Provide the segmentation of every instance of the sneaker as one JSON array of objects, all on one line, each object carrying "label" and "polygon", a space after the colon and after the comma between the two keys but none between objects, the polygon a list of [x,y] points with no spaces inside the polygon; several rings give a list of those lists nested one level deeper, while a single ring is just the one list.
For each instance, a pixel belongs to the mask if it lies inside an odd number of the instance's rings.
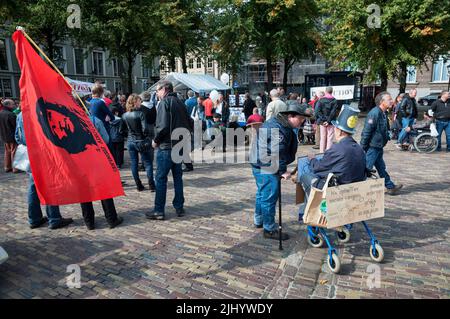
[{"label": "sneaker", "polygon": [[55,224],[49,225],[49,229],[54,230],[61,228],[63,228],[73,223],[73,219],[71,218],[62,218],[59,222]]},{"label": "sneaker", "polygon": [[30,227],[29,225],[30,229],[35,229],[40,227],[46,223],[48,222],[48,218],[47,217],[43,217],[40,222],[34,225],[30,225]]},{"label": "sneaker", "polygon": [[311,148],[316,149],[320,149],[320,146],[315,145]]},{"label": "sneaker", "polygon": [[149,188],[151,192],[155,192],[156,190],[156,188],[155,183],[149,182]]},{"label": "sneaker", "polygon": [[164,220],[165,218],[165,214],[161,212],[153,211],[151,212],[149,212],[145,213],[147,219],[156,220]]},{"label": "sneaker", "polygon": [[254,227],[258,229],[264,228],[263,227],[262,223],[261,225],[258,225],[254,224]]},{"label": "sneaker", "polygon": [[178,217],[183,217],[185,215],[185,211],[184,208],[180,208],[182,209],[176,209],[176,213]]},{"label": "sneaker", "polygon": [[[264,238],[270,239],[279,240],[279,231],[277,230],[269,232],[269,231],[264,230],[263,234]],[[282,233],[281,238],[284,241],[289,239],[289,235],[286,233]]]},{"label": "sneaker", "polygon": [[118,216],[114,223],[109,224],[109,228],[112,229],[123,223],[123,218]]},{"label": "sneaker", "polygon": [[386,193],[390,195],[396,195],[403,187],[403,185],[401,184],[399,184],[394,187],[395,188],[390,189],[386,189]]},{"label": "sneaker", "polygon": [[186,167],[181,171],[186,172],[190,172],[194,170],[194,169],[190,167]]}]

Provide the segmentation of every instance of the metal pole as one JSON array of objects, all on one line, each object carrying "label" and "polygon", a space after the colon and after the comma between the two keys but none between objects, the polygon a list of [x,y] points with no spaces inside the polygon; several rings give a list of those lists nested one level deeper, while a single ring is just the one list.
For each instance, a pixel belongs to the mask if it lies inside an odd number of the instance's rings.
[{"label": "metal pole", "polygon": [[282,209],[281,184],[281,175],[279,178],[279,192],[278,196],[279,206],[279,249],[280,251],[283,250],[282,243]]}]

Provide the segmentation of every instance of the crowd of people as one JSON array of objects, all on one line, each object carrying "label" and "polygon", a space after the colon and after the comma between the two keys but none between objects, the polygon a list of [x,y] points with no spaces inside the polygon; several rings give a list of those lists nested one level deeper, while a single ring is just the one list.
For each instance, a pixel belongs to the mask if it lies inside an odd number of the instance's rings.
[{"label": "crowd of people", "polygon": [[[416,91],[412,90],[407,94],[399,95],[394,101],[389,93],[383,92],[376,97],[376,106],[368,113],[359,145],[354,139],[359,110],[346,105],[340,108],[330,86],[323,92],[319,92],[309,101],[296,93],[286,94],[282,88],[272,89],[268,95],[261,94],[254,100],[247,92],[243,108],[247,126],[256,138],[253,142],[257,149],[266,149],[270,155],[275,144],[279,147],[279,160],[275,171],[269,171],[270,159],[260,157],[259,153],[252,154],[252,169],[257,188],[254,219],[255,226],[263,229],[264,238],[279,239],[278,227],[275,221],[275,209],[281,179],[289,179],[292,175],[286,167],[296,159],[298,143],[308,144],[319,150],[320,156],[309,156],[298,179],[308,195],[312,186],[321,187],[329,172],[338,173],[342,184],[364,180],[366,172],[375,167],[381,177],[385,179],[386,193],[396,195],[403,185],[394,183],[387,172],[382,150],[391,138],[397,138],[400,145],[408,138],[408,134],[417,119]],[[228,128],[238,128],[237,116],[230,116],[230,108],[223,94],[213,90],[207,97],[188,91],[185,101],[174,91],[172,83],[161,80],[153,94],[147,91],[129,96],[112,94],[99,83],[94,84],[91,96],[84,99],[90,115],[90,119],[108,147],[119,169],[124,169],[124,152],[128,150],[131,172],[138,192],[148,189],[155,194],[154,209],[146,213],[148,219],[165,220],[165,211],[168,176],[172,171],[175,194],[173,203],[177,216],[184,216],[183,172],[195,170],[189,156],[183,158],[183,163],[175,162],[171,155],[173,148],[182,140],[173,140],[172,132],[180,127],[193,132],[196,121],[211,140]],[[22,115],[16,101],[4,99],[0,113],[0,138],[5,148],[5,171],[18,173],[12,165],[17,145],[26,145]],[[48,223],[50,230],[68,226],[74,221],[69,218],[63,218],[58,206],[46,206],[47,217],[43,217],[31,170],[29,170],[28,198],[28,220],[31,228],[36,228]],[[427,116],[436,120],[439,134],[445,131],[450,141],[450,108],[448,104],[449,92],[442,92],[439,100],[433,103]],[[117,214],[113,198],[100,201],[110,228],[116,228],[124,219]],[[92,203],[80,203],[82,215],[87,228],[91,230],[95,229],[95,213]],[[279,143],[269,143],[262,141],[258,134],[261,128],[270,130],[277,129],[282,135]],[[140,170],[145,170],[146,179],[144,184],[140,176]],[[194,147],[194,140],[192,136],[191,151]],[[226,151],[225,138],[222,151]],[[439,150],[441,147],[441,140],[439,135]],[[285,233],[283,239],[289,239]]]}]

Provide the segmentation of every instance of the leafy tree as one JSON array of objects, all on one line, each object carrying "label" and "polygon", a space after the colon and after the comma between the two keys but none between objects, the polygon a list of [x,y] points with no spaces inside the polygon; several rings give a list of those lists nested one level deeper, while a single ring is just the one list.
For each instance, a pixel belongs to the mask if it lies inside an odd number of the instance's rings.
[{"label": "leafy tree", "polygon": [[126,60],[126,80],[127,88],[129,93],[133,92],[132,79],[133,67],[139,54],[149,54],[158,49],[158,35],[156,31],[159,25],[157,20],[152,15],[156,7],[154,1],[150,0],[119,0],[94,1],[85,0],[82,4],[82,9],[84,13],[82,17],[82,28],[77,39],[86,45],[100,46],[109,50],[112,56],[118,59],[119,63]]},{"label": "leafy tree", "polygon": [[325,16],[324,22],[323,43],[322,49],[326,57],[330,59],[336,68],[342,68],[350,66],[365,72],[365,80],[369,82],[380,79],[383,91],[387,88],[388,78],[400,78],[401,85],[400,90],[404,92],[406,84],[406,70],[408,65],[420,65],[438,54],[449,50],[450,25],[449,0],[386,0],[380,5],[381,11],[379,27],[370,24],[373,12],[369,7],[373,2],[372,0],[322,0],[317,2]]},{"label": "leafy tree", "polygon": [[67,8],[70,3],[70,0],[62,0],[58,1],[50,0],[24,0],[26,1],[11,0],[2,5],[0,12],[0,17],[5,21],[9,21],[5,31],[10,35],[15,29],[19,25],[25,28],[26,32],[32,37],[34,41],[43,46],[44,50],[50,59],[54,60],[55,56],[55,43],[66,40],[71,31],[67,26],[67,19],[69,15]]}]

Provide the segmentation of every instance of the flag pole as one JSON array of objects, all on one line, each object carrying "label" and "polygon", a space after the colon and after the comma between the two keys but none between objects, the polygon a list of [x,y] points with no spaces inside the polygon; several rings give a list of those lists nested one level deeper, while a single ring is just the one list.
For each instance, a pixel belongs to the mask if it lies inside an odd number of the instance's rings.
[{"label": "flag pole", "polygon": [[78,94],[73,88],[66,78],[59,69],[48,57],[40,47],[34,42],[30,36],[26,33],[24,28],[20,26],[17,26],[16,29],[17,31],[21,31],[29,42],[36,48],[39,52],[47,61],[72,89],[72,93],[74,93],[78,99],[88,115],[90,115],[90,113],[81,98]]}]

